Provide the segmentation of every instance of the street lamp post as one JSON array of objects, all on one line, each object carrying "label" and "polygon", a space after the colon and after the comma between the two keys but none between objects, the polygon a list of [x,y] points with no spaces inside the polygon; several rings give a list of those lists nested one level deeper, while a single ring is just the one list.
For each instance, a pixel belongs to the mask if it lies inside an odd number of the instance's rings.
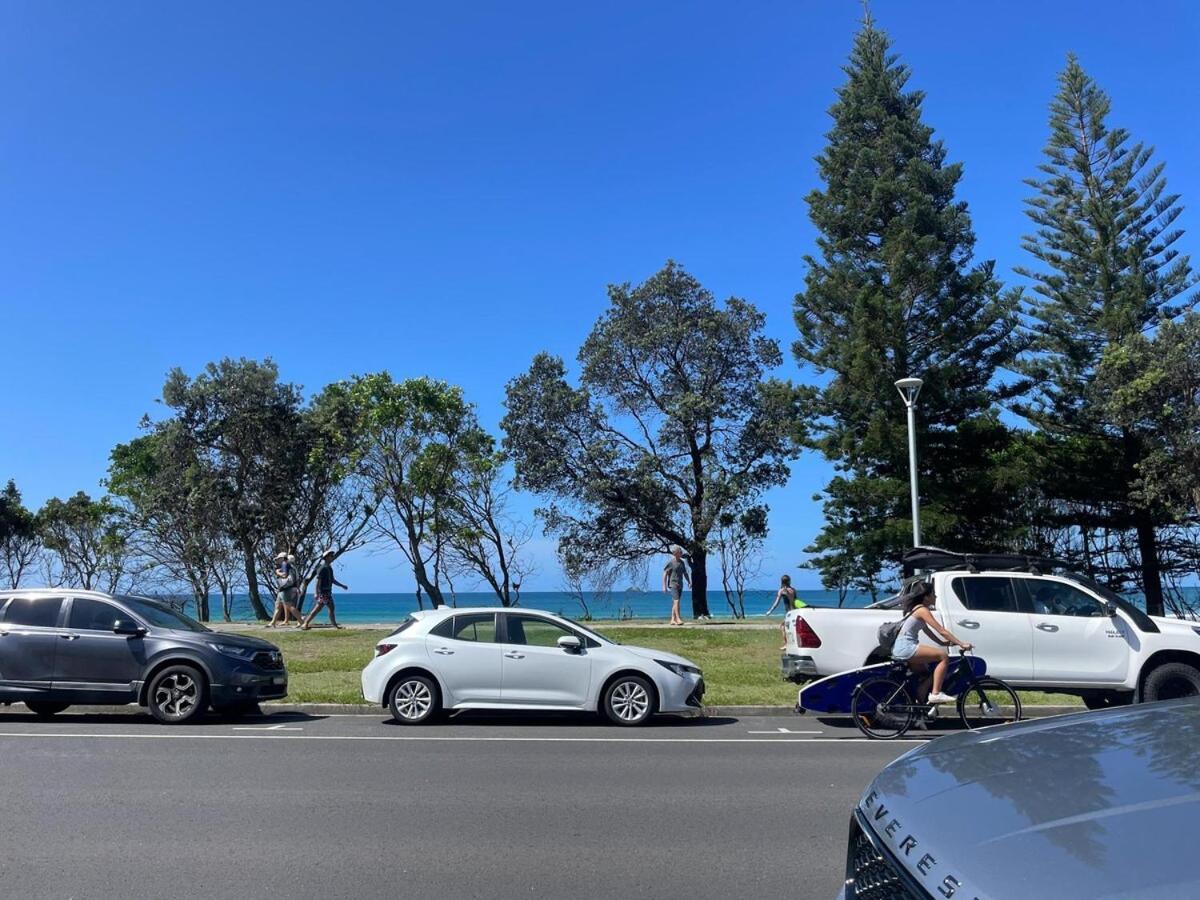
[{"label": "street lamp post", "polygon": [[911,505],[914,548],[921,546],[921,535],[920,526],[915,417],[915,410],[917,397],[923,385],[922,378],[908,377],[894,382],[899,391],[907,410]]}]

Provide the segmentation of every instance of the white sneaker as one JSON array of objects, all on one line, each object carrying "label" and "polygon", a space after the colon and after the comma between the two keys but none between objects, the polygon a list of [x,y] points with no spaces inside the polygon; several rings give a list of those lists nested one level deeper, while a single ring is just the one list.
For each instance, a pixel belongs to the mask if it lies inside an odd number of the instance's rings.
[{"label": "white sneaker", "polygon": [[930,693],[928,697],[927,702],[931,704],[948,704],[957,702],[955,698],[944,693]]}]

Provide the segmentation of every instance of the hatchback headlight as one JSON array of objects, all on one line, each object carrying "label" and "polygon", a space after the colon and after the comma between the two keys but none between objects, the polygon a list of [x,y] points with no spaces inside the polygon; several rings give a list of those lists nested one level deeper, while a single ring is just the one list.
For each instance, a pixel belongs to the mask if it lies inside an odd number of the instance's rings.
[{"label": "hatchback headlight", "polygon": [[685,664],[660,660],[654,660],[660,665],[677,675],[682,677],[688,675],[702,675],[701,670],[697,667]]},{"label": "hatchback headlight", "polygon": [[256,648],[243,647],[235,645],[216,643],[209,643],[208,646],[219,653],[236,658],[246,660],[251,659],[258,652]]}]

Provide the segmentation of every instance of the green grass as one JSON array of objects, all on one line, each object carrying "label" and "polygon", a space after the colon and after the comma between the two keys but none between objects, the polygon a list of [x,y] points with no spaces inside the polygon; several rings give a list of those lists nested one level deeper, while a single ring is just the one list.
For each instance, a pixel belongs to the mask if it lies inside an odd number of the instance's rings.
[{"label": "green grass", "polygon": [[[676,628],[669,627],[635,628],[604,624],[595,630],[615,640],[678,654],[695,661],[704,672],[707,689],[705,703],[711,705],[773,705],[790,706],[796,702],[797,687],[782,680],[779,673],[779,634],[777,629],[732,630],[700,627]],[[300,632],[283,630],[265,633],[259,629],[245,632],[269,639],[283,650],[290,677],[288,698],[292,702],[335,703],[362,703],[359,676],[364,665],[372,658],[375,644],[387,634],[388,630],[319,630]],[[1021,692],[1025,705],[1081,705],[1078,697],[1038,692]]]}]

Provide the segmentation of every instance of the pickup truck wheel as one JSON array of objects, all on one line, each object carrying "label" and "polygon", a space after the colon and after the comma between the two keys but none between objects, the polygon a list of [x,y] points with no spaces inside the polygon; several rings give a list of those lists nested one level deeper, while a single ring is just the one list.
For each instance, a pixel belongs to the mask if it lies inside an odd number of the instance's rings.
[{"label": "pickup truck wheel", "polygon": [[1090,710],[1100,710],[1129,704],[1132,699],[1132,694],[1128,692],[1101,690],[1083,691],[1080,696],[1085,706]]},{"label": "pickup truck wheel", "polygon": [[1200,695],[1200,670],[1185,663],[1167,663],[1153,669],[1146,678],[1143,690],[1143,701],[1150,702]]}]

